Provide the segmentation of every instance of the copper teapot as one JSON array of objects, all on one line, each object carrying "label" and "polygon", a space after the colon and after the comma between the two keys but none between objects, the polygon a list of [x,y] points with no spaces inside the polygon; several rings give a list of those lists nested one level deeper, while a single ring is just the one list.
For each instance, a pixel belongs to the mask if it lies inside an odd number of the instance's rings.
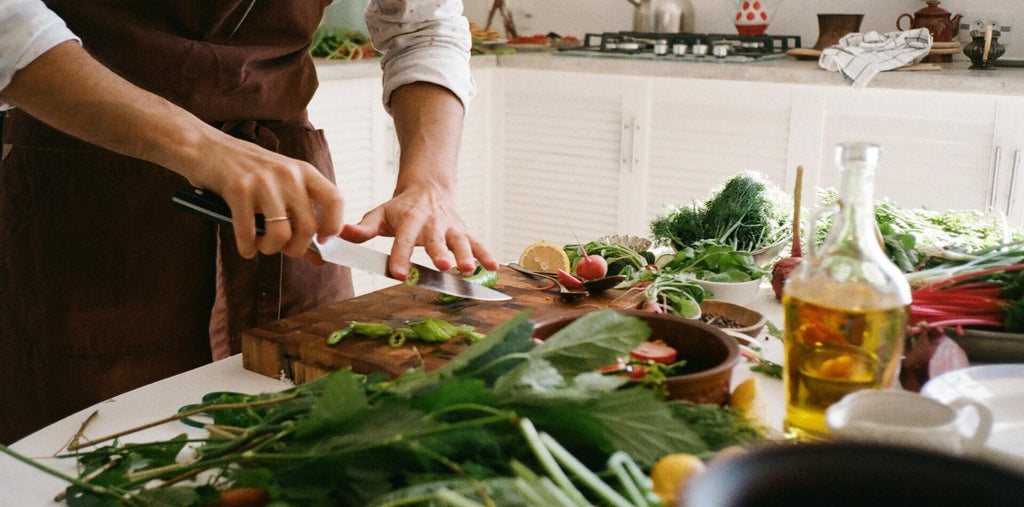
[{"label": "copper teapot", "polygon": [[[908,13],[901,14],[897,19],[896,25],[898,30],[903,30],[921,28],[927,28],[931,34],[934,42],[950,42],[958,33],[960,27],[959,22],[963,15],[959,14],[952,16],[950,12],[938,6],[939,0],[927,0],[927,6],[917,11],[912,15]],[[900,23],[906,16],[910,21],[910,28],[901,28]]]}]

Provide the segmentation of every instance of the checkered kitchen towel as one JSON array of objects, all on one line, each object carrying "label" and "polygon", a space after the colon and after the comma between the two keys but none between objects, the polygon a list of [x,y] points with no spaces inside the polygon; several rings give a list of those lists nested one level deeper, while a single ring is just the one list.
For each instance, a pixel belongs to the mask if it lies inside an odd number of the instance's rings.
[{"label": "checkered kitchen towel", "polygon": [[837,44],[824,49],[819,59],[819,67],[831,71],[839,71],[843,78],[855,88],[863,88],[879,72],[914,64],[919,62],[929,53],[933,39],[927,28],[920,28],[911,30],[881,34],[873,31],[865,33],[851,33],[840,39]]}]

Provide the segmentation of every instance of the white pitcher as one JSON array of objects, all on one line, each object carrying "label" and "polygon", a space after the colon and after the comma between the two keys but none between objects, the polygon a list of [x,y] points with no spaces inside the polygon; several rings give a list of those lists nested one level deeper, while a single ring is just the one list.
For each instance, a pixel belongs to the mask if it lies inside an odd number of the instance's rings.
[{"label": "white pitcher", "polygon": [[[991,431],[993,420],[990,409],[982,403],[964,398],[956,399],[947,405],[940,402],[909,391],[887,390],[862,390],[846,396],[826,410],[826,424],[835,437],[842,439],[868,441],[921,447],[956,454],[976,454],[983,449]],[[976,421],[971,428],[971,420]]]}]

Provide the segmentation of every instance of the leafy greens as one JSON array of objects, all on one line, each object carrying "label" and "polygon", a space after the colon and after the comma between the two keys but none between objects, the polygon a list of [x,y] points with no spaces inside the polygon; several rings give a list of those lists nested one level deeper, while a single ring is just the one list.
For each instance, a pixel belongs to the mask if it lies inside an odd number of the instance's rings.
[{"label": "leafy greens", "polygon": [[[648,338],[650,330],[641,320],[609,310],[590,312],[537,347],[531,340],[533,326],[524,313],[507,321],[438,371],[413,370],[392,381],[339,370],[312,382],[280,393],[260,395],[215,396],[200,408],[208,413],[232,414],[243,426],[212,426],[209,437],[193,443],[188,453],[184,435],[169,441],[144,444],[116,443],[76,454],[84,474],[96,473],[89,483],[75,481],[68,491],[70,505],[144,505],[148,504],[201,505],[216,499],[219,491],[242,486],[266,489],[274,500],[286,504],[366,505],[408,487],[414,494],[418,485],[432,484],[432,494],[453,498],[469,495],[507,505],[527,504],[526,499],[507,487],[510,475],[530,478],[539,463],[518,428],[537,426],[547,446],[553,438],[565,444],[558,455],[589,466],[602,463],[614,453],[625,452],[646,468],[662,455],[675,452],[702,454],[752,438],[747,433],[759,434],[741,417],[713,406],[705,416],[665,403],[651,390],[638,387],[623,388],[623,379],[600,376],[590,368],[609,363]],[[201,477],[185,484],[178,481],[195,476]]]}]

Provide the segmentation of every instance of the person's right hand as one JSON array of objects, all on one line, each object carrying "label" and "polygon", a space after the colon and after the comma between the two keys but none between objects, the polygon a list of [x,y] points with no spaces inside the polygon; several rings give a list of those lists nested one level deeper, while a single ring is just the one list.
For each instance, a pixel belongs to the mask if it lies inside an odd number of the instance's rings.
[{"label": "person's right hand", "polygon": [[[193,185],[210,190],[222,196],[232,210],[234,233],[239,253],[246,258],[252,258],[258,251],[265,254],[281,252],[291,257],[300,257],[309,253],[308,248],[315,235],[324,238],[340,235],[343,224],[343,198],[337,186],[308,163],[271,152],[249,142],[235,139],[214,129],[197,162],[186,176]],[[256,236],[255,216],[259,212],[265,219],[288,216],[288,220],[270,220],[265,223],[265,235]]]},{"label": "person's right hand", "polygon": [[[194,185],[220,194],[231,208],[234,218],[234,233],[240,254],[250,259],[258,251],[267,254],[280,252],[295,257],[304,255],[315,232],[323,238],[341,233],[343,200],[336,186],[309,164],[268,151],[252,143],[231,137],[170,102],[131,84],[104,67],[73,41],[67,41],[52,48],[15,73],[9,84],[0,91],[2,101],[18,107],[49,125],[96,145],[160,165],[185,177]],[[290,219],[267,223],[265,236],[256,237],[255,213],[269,218],[286,216]]]}]

